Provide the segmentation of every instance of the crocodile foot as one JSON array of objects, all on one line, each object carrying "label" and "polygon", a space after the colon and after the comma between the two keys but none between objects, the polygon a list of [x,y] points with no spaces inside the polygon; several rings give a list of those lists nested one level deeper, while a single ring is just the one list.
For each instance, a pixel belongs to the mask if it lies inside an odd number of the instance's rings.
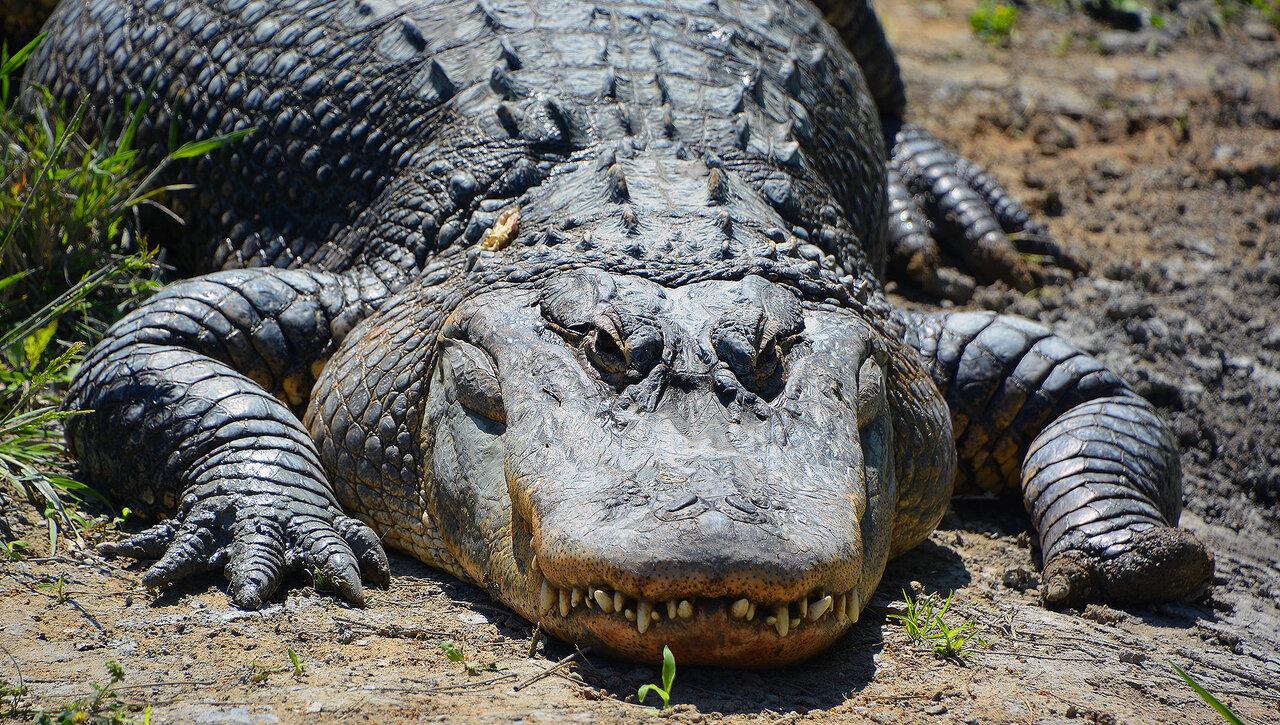
[{"label": "crocodile foot", "polygon": [[1027,258],[1034,257],[1077,275],[1087,270],[1086,262],[1049,236],[1046,230],[984,169],[962,157],[926,131],[910,124],[894,123],[885,126],[892,152],[889,164],[890,264],[895,273],[921,286],[927,292],[961,302],[973,294],[974,280],[964,273],[941,266],[939,246],[961,259],[971,272],[983,278],[1003,281],[1018,290],[1027,291],[1043,284],[1045,272]]},{"label": "crocodile foot", "polygon": [[1212,577],[1214,566],[1214,557],[1190,531],[1174,527],[1159,527],[1146,530],[1137,535],[1121,554],[1108,558],[1092,555],[1078,549],[1067,550],[1048,562],[1043,573],[1045,605],[1053,608],[1078,607],[1094,600],[1123,605],[1178,599],[1194,592]]},{"label": "crocodile foot", "polygon": [[332,507],[294,501],[283,504],[266,496],[221,494],[194,501],[188,496],[177,518],[165,521],[127,538],[98,545],[99,554],[160,559],[143,574],[142,583],[150,588],[170,584],[195,574],[222,568],[229,583],[229,592],[236,606],[258,610],[277,588],[288,571],[308,570],[354,604],[365,604],[360,574],[379,587],[389,584],[389,566],[377,535],[366,525],[342,514]]}]

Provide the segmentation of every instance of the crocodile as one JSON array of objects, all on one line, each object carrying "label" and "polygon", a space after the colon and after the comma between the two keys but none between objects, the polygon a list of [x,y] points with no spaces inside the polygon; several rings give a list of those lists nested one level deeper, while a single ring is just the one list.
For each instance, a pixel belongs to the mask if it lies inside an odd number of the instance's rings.
[{"label": "crocodile", "polygon": [[681,662],[757,666],[793,663],[831,646],[860,616],[891,558],[915,547],[936,527],[954,491],[1021,491],[1042,549],[1046,604],[1138,603],[1187,595],[1209,580],[1213,557],[1177,522],[1181,503],[1179,454],[1168,424],[1114,372],[1038,323],[988,312],[910,311],[891,304],[881,283],[887,269],[945,292],[956,281],[938,273],[939,241],[976,273],[1026,290],[1039,280],[1003,232],[1034,224],[989,174],[906,120],[902,77],[871,4],[863,0],[291,0],[66,0],[55,10],[26,78],[69,105],[85,100],[90,122],[109,134],[146,100],[135,143],[151,159],[178,142],[252,131],[172,174],[197,190],[177,202],[188,224],[174,233],[174,246],[204,250],[193,277],[172,283],[115,324],[86,358],[67,392],[67,441],[85,473],[101,488],[160,522],[100,549],[107,554],[155,560],[142,579],[155,587],[221,568],[235,605],[260,608],[291,571],[309,570],[354,603],[365,603],[364,584],[388,585],[387,545],[477,585],[549,634],[625,658],[656,661],[667,644]]}]

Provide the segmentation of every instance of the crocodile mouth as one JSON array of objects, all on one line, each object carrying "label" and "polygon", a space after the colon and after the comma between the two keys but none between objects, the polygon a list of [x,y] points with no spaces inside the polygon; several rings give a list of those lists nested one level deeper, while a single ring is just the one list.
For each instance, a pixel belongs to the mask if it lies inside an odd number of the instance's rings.
[{"label": "crocodile mouth", "polygon": [[664,646],[670,647],[677,661],[683,664],[711,664],[744,667],[773,667],[801,661],[832,645],[859,617],[865,597],[858,588],[828,593],[818,590],[789,602],[762,602],[743,597],[684,597],[658,601],[636,597],[606,586],[557,586],[543,579],[539,588],[536,616],[531,617],[540,627],[568,641],[591,645],[596,649],[638,661],[659,661]]},{"label": "crocodile mouth", "polygon": [[822,623],[829,617],[839,626],[857,622],[861,609],[861,596],[856,588],[841,593],[825,594],[820,591],[786,603],[772,604],[756,602],[747,598],[717,597],[701,599],[695,597],[655,601],[629,596],[623,592],[602,587],[558,587],[543,579],[540,589],[538,611],[540,617],[558,616],[562,619],[578,616],[602,615],[624,620],[642,636],[660,622],[697,624],[700,618],[727,618],[747,626],[753,625],[762,632],[773,630],[779,638],[785,638],[805,626]]}]

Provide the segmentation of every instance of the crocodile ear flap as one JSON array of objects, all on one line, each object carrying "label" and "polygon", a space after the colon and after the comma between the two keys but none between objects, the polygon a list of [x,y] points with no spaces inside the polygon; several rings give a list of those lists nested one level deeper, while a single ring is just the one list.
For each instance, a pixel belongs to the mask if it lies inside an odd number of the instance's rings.
[{"label": "crocodile ear flap", "polygon": [[506,413],[494,360],[485,350],[471,342],[464,322],[455,313],[446,320],[438,336],[439,351],[439,364],[443,375],[453,383],[451,387],[458,402],[467,409],[488,419],[506,425]]},{"label": "crocodile ear flap", "polygon": [[452,382],[452,389],[457,400],[463,407],[490,420],[506,425],[506,413],[496,369],[492,359],[483,349],[457,338],[441,338],[440,363],[443,375]]},{"label": "crocodile ear flap", "polygon": [[616,297],[616,283],[610,276],[593,269],[586,268],[554,276],[548,281],[541,298],[541,312],[547,320],[563,328],[572,330],[586,327],[598,312],[600,303]]}]

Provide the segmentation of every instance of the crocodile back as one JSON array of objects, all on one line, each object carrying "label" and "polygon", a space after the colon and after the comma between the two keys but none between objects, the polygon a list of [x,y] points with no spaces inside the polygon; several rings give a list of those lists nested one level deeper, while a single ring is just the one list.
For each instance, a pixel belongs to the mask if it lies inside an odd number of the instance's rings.
[{"label": "crocodile back", "polygon": [[[177,171],[175,181],[195,182],[198,194],[180,201],[191,235],[213,249],[208,267],[271,266],[339,270],[374,262],[411,274],[440,252],[479,241],[503,206],[557,180],[599,176],[599,193],[587,188],[542,221],[563,225],[565,216],[590,217],[610,200],[609,170],[618,154],[646,159],[629,169],[631,189],[679,190],[684,166],[722,166],[738,185],[724,214],[761,231],[818,246],[847,272],[866,278],[879,261],[884,213],[884,148],[874,104],[854,59],[811,4],[789,0],[705,0],[674,2],[580,2],[576,0],[73,0],[63,3],[46,26],[51,35],[29,67],[29,77],[71,105],[86,96],[92,123],[111,131],[144,96],[151,99],[139,142],[157,159],[170,144],[250,128],[255,133]],[[684,193],[651,194],[640,214],[709,205]],[[678,254],[701,256],[721,243],[696,235]]]}]

